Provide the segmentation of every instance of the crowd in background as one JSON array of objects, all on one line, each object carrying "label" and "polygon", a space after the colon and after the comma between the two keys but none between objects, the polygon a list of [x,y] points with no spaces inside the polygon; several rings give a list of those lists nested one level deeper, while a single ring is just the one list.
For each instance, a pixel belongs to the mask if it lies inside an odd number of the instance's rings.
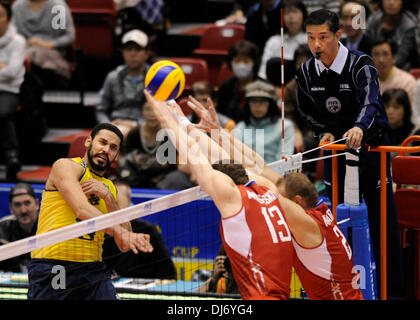
[{"label": "crowd in background", "polygon": [[[215,86],[209,80],[197,81],[189,93],[206,107],[210,98],[217,112],[221,126],[263,156],[267,164],[296,153],[309,150],[318,144],[310,128],[298,113],[295,72],[313,55],[307,44],[304,21],[310,13],[322,7],[338,13],[343,34],[341,44],[349,49],[363,52],[371,57],[377,70],[381,94],[389,122],[390,143],[399,146],[408,136],[420,134],[420,80],[413,76],[412,70],[420,68],[420,1],[386,0],[236,0],[231,13],[217,22],[245,25],[245,38],[233,44],[226,56],[226,62],[232,76]],[[196,185],[196,179],[187,166],[176,160],[168,164],[160,161],[158,149],[164,145],[176,154],[175,148],[166,136],[160,140],[162,127],[144,96],[145,78],[149,67],[159,56],[170,23],[168,16],[170,2],[163,0],[114,0],[122,24],[118,26],[118,49],[122,62],[105,76],[95,111],[96,123],[111,122],[120,128],[125,137],[118,163],[109,174],[121,187],[172,190],[182,190]],[[75,26],[67,0],[18,0],[12,1],[0,0],[0,147],[3,151],[8,181],[16,182],[21,166],[20,160],[22,129],[14,118],[19,107],[35,110],[41,102],[32,96],[37,92],[40,96],[47,89],[67,89],[71,80],[75,37]],[[5,242],[17,240],[4,236],[11,230],[21,238],[34,234],[39,203],[32,189],[25,185],[18,185],[11,191],[10,206],[12,215],[0,224],[1,238]],[[175,278],[175,271],[171,262],[158,271],[154,261],[171,261],[163,243],[158,257],[152,261],[147,261],[147,276],[137,269],[123,269],[124,264],[138,264],[137,258],[125,255],[121,260],[109,260],[110,268],[121,275]],[[55,19],[53,7],[58,5],[64,9],[65,27],[50,28],[50,22]],[[137,230],[151,229],[157,245],[163,241],[152,225],[138,223]],[[26,210],[12,192],[23,189],[29,213],[20,211]],[[316,182],[316,167],[305,165],[304,170],[312,182]],[[28,260],[13,261],[14,272],[24,270]],[[216,291],[218,285],[209,281],[200,291]],[[280,36],[281,9],[284,14],[284,44]],[[108,244],[105,251],[113,258],[116,254],[116,247]],[[284,124],[281,118],[282,88],[284,82]],[[188,117],[194,123],[200,123],[198,116],[191,112]],[[265,130],[263,140],[258,135],[259,129]],[[280,72],[280,63],[284,64],[284,79]],[[216,274],[226,272],[223,258],[223,267]],[[127,196],[127,207],[132,200]]]},{"label": "crowd in background", "polygon": [[[311,131],[297,111],[295,72],[312,54],[307,45],[304,22],[309,13],[321,8],[329,9],[339,14],[343,34],[341,43],[350,49],[361,51],[371,56],[378,71],[380,86],[390,122],[390,130],[393,144],[399,144],[408,136],[420,132],[420,82],[409,71],[420,67],[420,44],[419,1],[363,0],[333,0],[329,1],[307,0],[240,0],[234,1],[232,13],[217,21],[245,25],[244,39],[234,43],[226,57],[226,62],[233,76],[215,86],[209,81],[197,84],[191,94],[197,98],[212,97],[221,121],[240,138],[246,128],[254,132],[264,128],[264,145],[256,145],[256,135],[249,139],[251,146],[264,154],[268,163],[279,159],[282,155],[282,126],[280,114],[283,79],[285,87],[285,156],[309,149],[316,144]],[[156,157],[156,151],[164,141],[156,142],[156,134],[161,128],[146,104],[143,92],[146,72],[159,55],[165,35],[170,25],[169,16],[171,1],[127,0],[114,0],[120,19],[118,45],[122,63],[108,73],[99,92],[99,102],[96,108],[96,122],[114,122],[127,137],[115,176],[126,181],[134,188],[184,189],[196,184],[186,165],[181,164],[161,165]],[[62,0],[0,0],[0,117],[2,134],[1,145],[4,151],[8,181],[16,181],[21,165],[19,160],[20,146],[19,128],[13,118],[19,105],[27,106],[21,91],[28,92],[28,84],[38,80],[40,91],[67,87],[71,77],[72,67],[72,47],[75,41],[75,26],[68,3]],[[52,8],[57,5],[64,7],[65,24],[63,28],[50,28],[48,22],[55,20]],[[280,30],[280,11],[284,10],[284,44],[282,57]],[[279,65],[283,57],[285,79],[281,78]],[[314,167],[307,174],[314,180]]]},{"label": "crowd in background", "polygon": [[[347,1],[264,0],[266,1],[236,1],[232,13],[218,22],[243,24],[245,28],[244,39],[233,44],[226,57],[226,62],[233,75],[215,87],[208,81],[206,93],[213,99],[220,117],[234,125],[230,126],[230,130],[234,130],[238,137],[243,137],[244,129],[249,129],[255,134],[247,139],[249,145],[265,155],[265,160],[269,163],[281,158],[283,127],[279,118],[282,93],[281,87],[283,79],[285,86],[285,156],[311,149],[317,145],[312,132],[297,111],[295,72],[312,55],[307,44],[304,22],[308,14],[322,7],[338,13],[343,31],[341,43],[349,49],[361,51],[371,56],[378,71],[381,93],[387,97],[386,104],[393,144],[399,145],[407,137],[419,132],[420,126],[419,118],[420,102],[419,98],[420,82],[409,71],[420,67],[419,22],[418,3],[411,1],[367,1],[361,0]],[[194,177],[190,176],[188,168],[180,165],[174,166],[168,177],[175,175],[181,183],[161,183],[160,186],[178,189],[194,185]],[[407,95],[409,108],[405,105],[388,91],[396,89],[403,91]],[[284,10],[284,36],[283,57],[281,48],[280,23],[281,8]],[[264,145],[257,146],[256,129],[264,129]],[[314,182],[316,171],[315,166],[306,166],[306,172]],[[125,104],[116,103],[109,114],[126,106],[131,100],[127,96]],[[106,103],[106,93],[109,89],[106,80],[102,92],[104,98],[100,100]],[[149,46],[140,46],[136,49],[147,54]],[[284,79],[281,78],[280,67],[281,62],[284,66]],[[114,90],[124,90],[121,86],[113,85]],[[145,59],[146,63],[152,63],[153,59]],[[405,111],[391,113],[398,108]],[[260,88],[251,93],[253,86]],[[162,168],[163,173],[171,168]],[[137,136],[141,138],[143,133],[139,132]],[[137,81],[141,81],[142,77],[137,77]],[[119,122],[115,117],[112,121]],[[192,92],[194,97],[198,92]],[[128,63],[125,56],[126,68]],[[136,183],[135,187],[142,187]]]}]

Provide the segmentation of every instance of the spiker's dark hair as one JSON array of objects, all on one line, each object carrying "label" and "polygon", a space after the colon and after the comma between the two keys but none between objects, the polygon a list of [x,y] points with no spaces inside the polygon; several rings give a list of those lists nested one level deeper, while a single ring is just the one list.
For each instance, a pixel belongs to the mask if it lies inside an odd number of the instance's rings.
[{"label": "spiker's dark hair", "polygon": [[222,160],[218,162],[211,165],[214,169],[219,171],[227,175],[233,180],[236,185],[242,185],[246,184],[249,180],[249,178],[245,169],[242,164],[238,164],[233,162],[233,160]]},{"label": "spiker's dark hair", "polygon": [[110,123],[99,123],[101,124],[97,124],[92,130],[90,134],[90,135],[92,139],[93,140],[100,130],[108,130],[116,134],[120,139],[120,146],[122,146],[123,145],[124,137],[122,133],[119,128],[114,125]]}]

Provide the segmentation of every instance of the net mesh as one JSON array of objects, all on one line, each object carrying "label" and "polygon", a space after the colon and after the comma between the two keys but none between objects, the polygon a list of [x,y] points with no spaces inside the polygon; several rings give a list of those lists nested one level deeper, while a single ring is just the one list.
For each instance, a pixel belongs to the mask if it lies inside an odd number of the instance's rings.
[{"label": "net mesh", "polygon": [[[136,256],[133,252],[122,253],[117,247],[113,238],[105,235],[103,250],[103,260],[111,275],[112,281],[120,299],[241,299],[237,290],[230,290],[231,282],[227,281],[227,290],[217,293],[213,291],[203,292],[199,289],[209,278],[212,274],[215,259],[222,245],[219,230],[220,215],[212,200],[197,187],[191,189],[175,193],[152,190],[132,189],[132,204],[129,208],[120,210],[115,224],[123,222],[121,216],[126,216],[125,220],[131,222],[134,231],[151,234],[151,242],[155,249],[152,253],[140,253]],[[24,272],[0,272],[0,299],[27,299],[28,273]],[[0,258],[12,259],[22,253],[28,255],[30,251],[44,245],[38,235],[0,246]],[[88,224],[89,220],[81,221],[75,225],[85,225],[78,233],[85,234],[100,230],[103,225],[99,219],[93,219],[97,222]],[[298,298],[303,297],[299,279],[293,274],[291,286],[291,297]],[[69,231],[57,233],[58,238],[66,236],[71,239],[71,232],[79,230],[72,226]],[[60,286],[60,269],[57,268],[56,285]],[[110,225],[114,222],[110,219],[105,223]],[[46,238],[55,238],[52,234]]]}]

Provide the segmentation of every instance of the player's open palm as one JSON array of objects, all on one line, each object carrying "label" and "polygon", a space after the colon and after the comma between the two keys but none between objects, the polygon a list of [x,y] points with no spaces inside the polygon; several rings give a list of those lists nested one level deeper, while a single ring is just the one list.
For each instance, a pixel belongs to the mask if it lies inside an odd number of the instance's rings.
[{"label": "player's open palm", "polygon": [[196,125],[196,128],[204,131],[209,132],[214,129],[220,129],[220,122],[218,116],[211,98],[208,98],[208,107],[204,106],[197,100],[193,96],[189,96],[188,104],[193,111],[197,114],[201,121]]},{"label": "player's open palm", "polygon": [[133,251],[136,255],[139,251],[149,253],[153,251],[153,248],[150,242],[150,235],[141,233],[136,233],[125,231],[127,232],[122,232],[114,236],[115,241],[121,251],[125,252],[129,250]]}]

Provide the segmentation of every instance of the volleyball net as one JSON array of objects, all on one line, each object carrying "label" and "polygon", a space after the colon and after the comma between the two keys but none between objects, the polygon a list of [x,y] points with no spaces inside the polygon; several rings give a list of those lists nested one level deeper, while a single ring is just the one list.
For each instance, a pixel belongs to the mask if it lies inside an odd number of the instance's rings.
[{"label": "volleyball net", "polygon": [[[132,221],[133,231],[147,233],[151,230],[157,231],[157,240],[152,237],[151,242],[156,247],[153,253],[140,253],[136,256],[132,252],[122,253],[116,246],[113,238],[106,236],[103,248],[103,260],[110,269],[115,287],[121,299],[201,299],[240,299],[239,293],[231,288],[221,288],[218,293],[203,290],[203,286],[212,274],[215,260],[218,255],[222,245],[219,230],[220,215],[212,199],[198,186],[183,191],[169,192],[139,189],[132,189],[132,206],[42,234],[6,244],[0,247],[0,261],[29,253],[34,250],[72,239],[85,236],[118,224]],[[0,298],[7,299],[26,298],[28,279],[25,273],[20,274],[0,273]],[[304,160],[305,152],[292,155],[270,164],[269,167],[283,176],[291,172],[300,171],[305,163],[345,155],[345,152],[329,156]],[[291,284],[291,298],[305,298],[305,294],[298,278],[293,272]],[[340,141],[339,140],[307,152],[312,152]],[[228,260],[224,267],[229,268]],[[228,282],[228,286],[233,284]]]},{"label": "volleyball net", "polygon": [[[200,287],[211,276],[214,266],[214,261],[222,245],[219,230],[220,215],[212,199],[198,186],[174,193],[154,190],[132,189],[132,206],[94,218],[86,220],[42,234],[26,238],[0,246],[0,261],[14,258],[48,246],[88,235],[115,225],[131,221],[133,226],[139,226],[132,231],[148,233],[151,227],[157,230],[161,243],[156,242],[156,252],[149,253],[139,253],[137,258],[132,252],[121,253],[116,246],[113,238],[105,236],[103,251],[103,260],[114,272],[114,285],[119,293],[132,297],[149,296],[149,298],[167,296],[172,298],[177,295],[199,298],[215,296],[212,292],[198,292]],[[28,279],[26,274],[13,274],[1,272],[0,274],[1,298],[9,298],[24,297]],[[271,168],[282,174],[302,169],[302,154],[297,154],[271,164]],[[295,276],[291,285],[292,297],[301,297],[301,290],[299,281]],[[239,293],[216,295],[218,296],[239,299]],[[175,274],[170,272],[172,266],[175,270]],[[167,261],[169,254],[171,261]],[[122,276],[118,273],[129,276]]]}]

